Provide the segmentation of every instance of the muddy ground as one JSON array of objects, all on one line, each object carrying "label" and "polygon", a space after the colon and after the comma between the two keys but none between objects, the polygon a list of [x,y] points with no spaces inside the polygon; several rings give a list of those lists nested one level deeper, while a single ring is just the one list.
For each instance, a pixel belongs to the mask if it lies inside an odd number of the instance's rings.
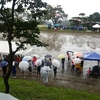
[{"label": "muddy ground", "polygon": [[[53,86],[60,87],[64,87],[68,89],[72,89],[79,90],[96,93],[100,94],[100,79],[99,77],[93,78],[92,77],[88,78],[87,76],[85,77],[84,78],[82,74],[76,74],[75,70],[74,72],[71,72],[71,68],[69,66],[67,69],[66,67],[63,71],[60,67],[60,69],[58,69],[58,72],[56,76],[54,76],[53,71],[52,69],[51,74],[49,78],[49,82],[45,85],[48,86]],[[28,70],[26,73],[26,78],[22,78],[21,73],[19,67],[17,70],[17,76],[16,80],[18,78],[25,79],[33,81],[37,81],[41,84],[43,84],[42,78],[41,77],[37,77],[36,70],[37,69],[33,69],[33,70],[32,74],[29,74]],[[0,68],[0,75],[2,78],[2,71]]]},{"label": "muddy ground", "polygon": [[[71,72],[70,67],[68,68],[63,69],[65,70],[59,69],[57,74],[58,75],[54,76],[53,71],[52,69],[51,74],[49,78],[49,82],[45,85],[48,86],[53,86],[60,87],[64,87],[68,89],[72,89],[79,90],[96,93],[100,94],[100,79],[99,77],[91,78],[93,77],[88,78],[86,75],[85,79],[82,74],[76,74],[76,72]],[[36,71],[34,68],[32,75],[30,75],[27,71],[26,76],[26,78],[25,79],[33,81],[37,81],[41,84],[43,84],[42,78],[41,77],[37,77],[36,72]],[[21,74],[20,71],[17,71],[17,78],[21,78]]]}]

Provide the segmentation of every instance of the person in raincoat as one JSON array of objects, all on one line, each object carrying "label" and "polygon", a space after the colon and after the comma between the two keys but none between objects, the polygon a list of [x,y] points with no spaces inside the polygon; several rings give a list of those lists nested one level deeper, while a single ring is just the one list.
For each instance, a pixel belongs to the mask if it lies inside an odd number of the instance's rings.
[{"label": "person in raincoat", "polygon": [[41,68],[41,72],[40,72],[43,79],[43,83],[46,84],[48,82],[48,78],[50,74],[50,72],[51,70],[49,66],[44,66]]}]

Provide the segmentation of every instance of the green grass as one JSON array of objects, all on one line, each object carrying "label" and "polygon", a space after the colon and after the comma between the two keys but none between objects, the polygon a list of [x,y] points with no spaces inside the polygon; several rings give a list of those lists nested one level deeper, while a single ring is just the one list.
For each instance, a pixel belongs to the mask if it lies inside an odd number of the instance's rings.
[{"label": "green grass", "polygon": [[[46,86],[44,86],[44,85],[34,81],[31,81],[23,79],[11,79],[9,80],[10,86],[10,94],[16,97],[20,100],[100,100],[100,95],[86,92],[73,90],[70,90],[63,87]],[[3,78],[0,78],[0,92],[4,92],[5,88],[3,81]]]}]

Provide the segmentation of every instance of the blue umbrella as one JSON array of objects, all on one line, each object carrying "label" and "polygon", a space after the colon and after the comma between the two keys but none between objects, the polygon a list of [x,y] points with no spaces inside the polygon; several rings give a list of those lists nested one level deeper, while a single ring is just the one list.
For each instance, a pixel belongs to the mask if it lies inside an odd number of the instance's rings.
[{"label": "blue umbrella", "polygon": [[0,67],[3,67],[8,65],[8,62],[7,61],[3,61],[0,63]]}]

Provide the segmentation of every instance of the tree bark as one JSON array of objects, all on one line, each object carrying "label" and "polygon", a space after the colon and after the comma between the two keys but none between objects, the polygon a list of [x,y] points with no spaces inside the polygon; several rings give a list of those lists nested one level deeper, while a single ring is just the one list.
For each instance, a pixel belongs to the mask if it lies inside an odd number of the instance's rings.
[{"label": "tree bark", "polygon": [[3,78],[4,78],[5,89],[5,93],[9,93],[10,89],[9,82],[8,84],[8,79],[5,75]]}]

